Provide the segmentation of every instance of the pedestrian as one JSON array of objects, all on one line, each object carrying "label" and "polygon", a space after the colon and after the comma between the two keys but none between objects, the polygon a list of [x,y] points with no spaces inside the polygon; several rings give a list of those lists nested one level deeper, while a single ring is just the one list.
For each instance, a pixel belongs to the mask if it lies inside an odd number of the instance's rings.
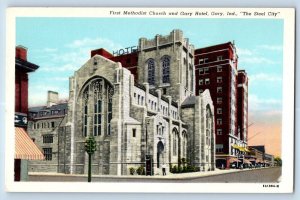
[{"label": "pedestrian", "polygon": [[164,177],[166,174],[166,164],[164,162],[162,166],[162,171]]}]

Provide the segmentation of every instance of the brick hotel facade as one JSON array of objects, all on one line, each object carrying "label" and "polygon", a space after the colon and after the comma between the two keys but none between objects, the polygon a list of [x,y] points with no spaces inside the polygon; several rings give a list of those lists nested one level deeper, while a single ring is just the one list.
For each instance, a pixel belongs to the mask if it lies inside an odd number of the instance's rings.
[{"label": "brick hotel facade", "polygon": [[248,78],[245,70],[238,70],[238,57],[234,43],[229,42],[212,46],[201,48],[195,50],[196,95],[201,94],[204,90],[209,89],[215,108],[214,112],[215,118],[216,148],[216,166],[219,167],[223,166],[228,168],[230,164],[240,158],[244,159],[243,156],[248,151],[247,146],[248,124]]}]

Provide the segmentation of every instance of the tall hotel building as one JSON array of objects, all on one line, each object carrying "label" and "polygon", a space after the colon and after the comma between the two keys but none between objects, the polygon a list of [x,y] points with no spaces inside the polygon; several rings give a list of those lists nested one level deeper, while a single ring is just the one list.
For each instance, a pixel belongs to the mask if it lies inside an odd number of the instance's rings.
[{"label": "tall hotel building", "polygon": [[238,57],[234,43],[229,42],[212,46],[201,48],[195,50],[195,59],[196,95],[200,94],[207,89],[209,89],[213,102],[214,106],[216,141],[216,167],[229,167],[231,163],[235,162],[242,158],[240,162],[244,162],[243,154],[244,154],[248,151],[247,146],[248,108],[248,78],[245,70],[238,70]]}]

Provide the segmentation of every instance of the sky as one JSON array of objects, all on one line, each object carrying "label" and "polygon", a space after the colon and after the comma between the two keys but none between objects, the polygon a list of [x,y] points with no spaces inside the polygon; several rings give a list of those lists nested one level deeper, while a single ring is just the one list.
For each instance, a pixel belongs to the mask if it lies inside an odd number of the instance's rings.
[{"label": "sky", "polygon": [[234,40],[239,58],[239,69],[245,69],[249,77],[249,125],[249,145],[265,145],[267,152],[276,155],[281,155],[281,131],[282,97],[283,43],[283,19],[199,19],[183,18],[179,19],[153,18],[85,18],[21,17],[16,20],[16,45],[22,45],[28,48],[27,60],[40,66],[37,71],[29,75],[29,106],[46,105],[47,90],[58,91],[61,99],[68,99],[69,79],[90,57],[90,50],[104,48],[111,52],[123,48],[137,45],[139,37],[152,38],[157,34],[167,35],[174,29],[181,29],[185,35],[196,48],[200,48]]}]

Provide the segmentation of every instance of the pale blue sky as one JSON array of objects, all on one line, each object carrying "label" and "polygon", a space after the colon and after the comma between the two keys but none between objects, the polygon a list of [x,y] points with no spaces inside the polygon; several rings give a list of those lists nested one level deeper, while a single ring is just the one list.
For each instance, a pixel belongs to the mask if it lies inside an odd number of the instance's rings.
[{"label": "pale blue sky", "polygon": [[239,60],[239,69],[245,69],[250,77],[249,92],[249,111],[253,113],[257,111],[258,113],[273,112],[280,113],[281,109],[282,90],[283,42],[283,20],[277,19],[177,19],[125,18],[24,18],[17,18],[16,29],[16,44],[28,47],[28,60],[40,66],[38,70],[30,75],[29,95],[29,105],[42,105],[46,103],[47,90],[54,90],[59,92],[61,98],[67,98],[68,94],[68,77],[72,75],[74,71],[80,68],[87,60],[90,56],[90,50],[102,47],[110,51],[116,50],[120,48],[137,45],[140,37],[152,38],[157,34],[166,35],[174,29],[181,29],[184,33],[185,37],[189,38],[191,43],[198,48],[234,40],[238,50]]}]

